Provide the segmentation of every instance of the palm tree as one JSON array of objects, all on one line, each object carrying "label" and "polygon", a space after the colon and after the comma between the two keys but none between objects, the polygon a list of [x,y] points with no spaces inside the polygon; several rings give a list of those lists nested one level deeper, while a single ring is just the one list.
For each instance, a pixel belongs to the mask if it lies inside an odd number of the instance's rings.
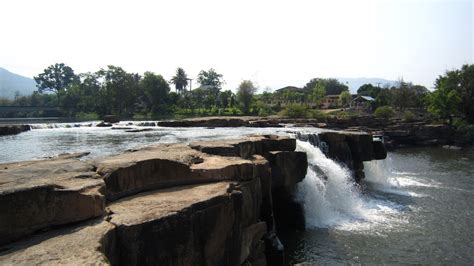
[{"label": "palm tree", "polygon": [[187,75],[183,69],[181,68],[177,68],[176,75],[172,77],[171,82],[172,83],[174,84],[177,92],[180,93],[185,89],[188,84],[188,80]]}]

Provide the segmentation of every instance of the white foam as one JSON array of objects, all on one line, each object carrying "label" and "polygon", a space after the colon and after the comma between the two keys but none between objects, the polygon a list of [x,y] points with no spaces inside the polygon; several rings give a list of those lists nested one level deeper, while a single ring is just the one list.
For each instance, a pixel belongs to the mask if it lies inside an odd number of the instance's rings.
[{"label": "white foam", "polygon": [[[386,227],[396,224],[394,221],[399,219],[401,206],[388,200],[377,199],[362,195],[353,180],[348,170],[327,157],[317,148],[306,142],[297,141],[297,145],[298,149],[306,152],[308,156],[308,162],[310,165],[306,178],[298,185],[297,190],[296,197],[304,206],[307,227],[335,228],[341,230],[349,230],[353,231],[362,230],[371,230],[375,227],[380,226]],[[322,173],[318,173],[313,170],[311,166],[319,168]]]},{"label": "white foam", "polygon": [[[365,181],[373,184],[373,187],[377,189],[393,193],[403,195],[408,193],[403,191],[400,191],[400,189],[408,187],[437,187],[440,185],[433,181],[427,182],[419,178],[420,173],[415,173],[403,171],[398,171],[394,170],[392,159],[389,155],[385,160],[380,160],[365,162],[364,163]],[[407,192],[415,195],[419,195],[414,192]]]}]

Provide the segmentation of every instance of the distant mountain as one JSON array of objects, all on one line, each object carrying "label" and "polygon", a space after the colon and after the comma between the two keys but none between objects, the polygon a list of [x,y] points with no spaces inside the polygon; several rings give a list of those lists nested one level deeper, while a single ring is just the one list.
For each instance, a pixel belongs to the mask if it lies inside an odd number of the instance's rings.
[{"label": "distant mountain", "polygon": [[365,84],[371,84],[375,86],[379,85],[379,86],[383,87],[387,84],[390,86],[394,85],[398,82],[396,81],[383,79],[381,78],[335,78],[348,86],[349,86],[350,92],[355,94],[360,86],[364,85]]},{"label": "distant mountain", "polygon": [[23,96],[32,94],[36,89],[37,91],[36,83],[33,79],[29,78],[19,75],[13,73],[5,69],[0,67],[0,98],[14,99],[16,91]]}]

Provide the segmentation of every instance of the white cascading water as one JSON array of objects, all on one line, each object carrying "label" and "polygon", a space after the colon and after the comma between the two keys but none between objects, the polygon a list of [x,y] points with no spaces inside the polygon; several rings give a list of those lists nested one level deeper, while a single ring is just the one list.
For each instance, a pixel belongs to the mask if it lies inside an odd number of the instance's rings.
[{"label": "white cascading water", "polygon": [[[389,224],[394,217],[399,213],[397,204],[387,200],[372,198],[361,193],[358,187],[354,182],[348,170],[329,158],[327,158],[319,148],[313,146],[308,142],[297,140],[297,149],[307,153],[309,166],[306,178],[299,184],[295,195],[297,200],[302,203],[304,207],[307,227],[331,228],[335,228],[343,230],[362,230],[371,228],[375,225],[385,224]],[[312,165],[320,169],[322,173],[314,171]]]},{"label": "white cascading water", "polygon": [[400,184],[394,173],[392,165],[392,160],[389,155],[385,160],[377,160],[366,162],[364,162],[365,181],[369,182],[378,188],[381,189],[399,188]]},{"label": "white cascading water", "polygon": [[386,159],[364,162],[365,182],[370,184],[373,189],[394,194],[420,197],[424,195],[404,190],[407,187],[437,187],[437,184],[426,183],[426,181],[418,180],[415,173],[405,172],[398,172],[394,170],[393,163],[389,154]]}]

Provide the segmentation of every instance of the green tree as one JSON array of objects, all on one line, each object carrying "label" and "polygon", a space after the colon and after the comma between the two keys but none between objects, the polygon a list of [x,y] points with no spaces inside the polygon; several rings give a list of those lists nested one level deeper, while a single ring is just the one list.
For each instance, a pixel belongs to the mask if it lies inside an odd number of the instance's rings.
[{"label": "green tree", "polygon": [[340,82],[336,79],[331,79],[313,78],[305,85],[304,90],[307,91],[311,91],[317,84],[321,84],[321,82],[324,86],[326,91],[326,95],[338,95],[342,93],[344,91],[348,91],[348,86]]},{"label": "green tree", "polygon": [[452,117],[459,114],[458,106],[461,102],[461,99],[456,91],[457,90],[449,90],[444,84],[440,84],[440,85],[434,92],[430,94],[429,98],[429,102],[428,111],[432,113],[440,118],[444,119],[448,119],[450,126],[452,123]]},{"label": "green tree", "polygon": [[135,109],[134,106],[137,102],[139,94],[139,87],[140,75],[133,73],[128,73],[120,67],[109,65],[106,69],[102,69],[97,72],[99,79],[104,80],[101,89],[101,104],[105,106],[105,112],[111,114],[124,114],[131,115]]},{"label": "green tree", "polygon": [[[435,112],[441,111],[440,115],[448,113],[454,114],[453,106],[454,102],[458,102],[455,108],[457,113],[469,123],[474,124],[474,64],[470,65],[463,65],[461,69],[457,70],[447,71],[445,75],[439,77],[435,83],[435,91],[430,98],[430,109]],[[441,104],[436,102],[441,100]],[[443,99],[436,99],[441,98]]]},{"label": "green tree", "polygon": [[389,105],[391,104],[392,96],[392,95],[391,91],[387,88],[382,88],[378,93],[375,99],[375,106],[378,107]]},{"label": "green tree", "polygon": [[325,83],[322,81],[316,83],[314,88],[310,91],[309,97],[310,101],[314,103],[315,103],[318,107],[321,102],[321,100],[325,97],[326,93]]},{"label": "green tree", "polygon": [[225,109],[230,107],[230,103],[232,95],[233,95],[232,91],[228,90],[225,90],[227,91],[220,92],[218,96],[217,103],[218,107],[223,108]]},{"label": "green tree", "polygon": [[197,108],[203,108],[203,103],[207,95],[207,90],[206,90],[202,88],[198,88],[191,91],[191,97],[193,105],[194,106]]},{"label": "green tree", "polygon": [[78,82],[79,81],[78,76],[75,75],[73,69],[63,63],[57,63],[48,67],[44,71],[34,78],[37,84],[38,90],[41,93],[48,91],[54,92],[57,96],[59,105],[60,94],[64,91],[70,86]]},{"label": "green tree", "polygon": [[175,77],[174,75],[173,78],[172,76],[171,83],[175,85],[176,91],[178,93],[182,93],[185,89],[188,84],[188,79],[187,75],[183,69],[182,68],[178,68],[176,71]]},{"label": "green tree", "polygon": [[419,85],[415,85],[410,82],[406,82],[402,79],[398,82],[398,86],[390,88],[391,98],[391,105],[396,108],[402,111],[409,107],[414,108],[425,108],[425,98],[429,91],[423,86]]},{"label": "green tree", "polygon": [[378,87],[379,86],[374,86],[371,84],[363,84],[362,87],[361,85],[357,91],[357,94],[363,96],[369,96],[374,98],[375,99],[377,98],[382,88]]},{"label": "green tree", "polygon": [[340,97],[341,104],[343,107],[348,106],[352,99],[352,98],[351,94],[347,91],[343,91],[340,95],[339,97]]},{"label": "green tree", "polygon": [[253,97],[257,90],[257,89],[252,82],[253,81],[247,80],[245,80],[240,83],[238,90],[237,96],[239,101],[242,105],[242,109],[241,109],[244,114],[249,114],[250,109],[250,105],[252,101]]},{"label": "green tree", "polygon": [[198,75],[197,80],[201,87],[204,87],[208,89],[216,96],[221,89],[224,83],[223,78],[222,80],[223,75],[218,73],[212,68],[207,71],[202,70]]},{"label": "green tree", "polygon": [[342,92],[347,91],[349,90],[348,86],[340,82],[336,79],[326,79],[326,83],[325,85],[326,91],[326,95],[340,95]]},{"label": "green tree", "polygon": [[161,75],[157,75],[151,72],[145,72],[143,78],[140,82],[141,87],[144,92],[147,105],[150,110],[155,113],[162,112],[166,112],[166,105],[168,96],[170,89],[169,85],[166,81]]},{"label": "green tree", "polygon": [[407,107],[411,105],[411,101],[414,100],[409,96],[413,95],[410,92],[410,84],[406,83],[402,78],[399,82],[399,86],[397,87],[392,88],[391,93],[392,91],[392,105],[402,111]]}]

